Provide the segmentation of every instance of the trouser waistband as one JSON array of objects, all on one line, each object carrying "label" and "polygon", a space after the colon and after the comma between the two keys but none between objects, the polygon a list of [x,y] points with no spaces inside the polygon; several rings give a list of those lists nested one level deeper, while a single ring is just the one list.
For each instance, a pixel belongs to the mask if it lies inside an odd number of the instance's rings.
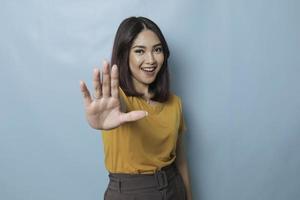
[{"label": "trouser waistband", "polygon": [[109,173],[110,182],[109,183],[108,187],[113,190],[118,190],[119,192],[126,191],[130,191],[148,188],[156,188],[159,190],[166,188],[171,180],[178,172],[175,162],[174,161],[171,165],[164,167],[160,170],[157,171],[153,174],[135,174],[113,173]]}]

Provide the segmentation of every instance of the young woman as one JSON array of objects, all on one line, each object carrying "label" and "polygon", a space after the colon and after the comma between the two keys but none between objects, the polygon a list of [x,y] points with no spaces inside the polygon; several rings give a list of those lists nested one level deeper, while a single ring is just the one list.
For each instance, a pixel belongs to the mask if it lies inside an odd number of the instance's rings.
[{"label": "young woman", "polygon": [[93,75],[94,93],[92,98],[86,84],[81,80],[80,87],[83,95],[87,120],[90,126],[102,131],[105,156],[105,165],[109,173],[109,183],[104,195],[104,200],[186,200],[191,200],[191,191],[188,168],[182,141],[182,137],[185,127],[182,111],[181,99],[169,91],[169,79],[168,64],[169,50],[165,39],[159,27],[152,21],[143,17],[131,17],[126,19],[120,24],[115,37],[111,61],[112,68],[107,62],[103,62],[102,79],[100,70],[95,69]]}]

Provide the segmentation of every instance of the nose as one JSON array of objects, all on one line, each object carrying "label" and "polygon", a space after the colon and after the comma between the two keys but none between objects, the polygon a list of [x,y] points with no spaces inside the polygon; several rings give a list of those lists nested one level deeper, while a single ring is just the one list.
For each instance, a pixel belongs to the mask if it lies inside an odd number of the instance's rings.
[{"label": "nose", "polygon": [[147,64],[151,64],[151,65],[155,64],[156,60],[152,52],[149,52],[146,57],[146,62]]}]

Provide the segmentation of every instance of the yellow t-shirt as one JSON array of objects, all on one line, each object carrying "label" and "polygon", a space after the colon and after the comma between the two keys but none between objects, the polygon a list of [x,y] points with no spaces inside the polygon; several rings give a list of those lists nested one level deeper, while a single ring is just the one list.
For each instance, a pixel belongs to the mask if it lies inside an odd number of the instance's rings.
[{"label": "yellow t-shirt", "polygon": [[108,171],[112,173],[146,174],[151,174],[165,166],[170,164],[176,159],[176,147],[178,135],[182,133],[186,129],[183,117],[182,110],[181,99],[177,96],[171,93],[169,100],[166,102],[153,105],[148,104],[143,98],[130,96],[126,96],[122,89],[120,87],[119,92],[125,103],[127,112],[135,110],[144,110],[148,112],[148,116],[135,122],[130,122],[123,124],[117,128],[107,131],[103,130],[102,135],[105,158],[105,166]]}]

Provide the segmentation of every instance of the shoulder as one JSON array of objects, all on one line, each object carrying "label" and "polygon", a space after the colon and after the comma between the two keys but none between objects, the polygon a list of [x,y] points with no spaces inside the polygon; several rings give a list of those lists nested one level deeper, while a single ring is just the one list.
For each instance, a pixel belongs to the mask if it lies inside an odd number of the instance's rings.
[{"label": "shoulder", "polygon": [[176,94],[173,92],[171,92],[169,98],[169,100],[175,101],[179,103],[180,101],[181,103],[181,97]]},{"label": "shoulder", "polygon": [[173,105],[179,107],[181,111],[182,103],[181,97],[172,92],[171,91],[169,98],[168,103]]}]

